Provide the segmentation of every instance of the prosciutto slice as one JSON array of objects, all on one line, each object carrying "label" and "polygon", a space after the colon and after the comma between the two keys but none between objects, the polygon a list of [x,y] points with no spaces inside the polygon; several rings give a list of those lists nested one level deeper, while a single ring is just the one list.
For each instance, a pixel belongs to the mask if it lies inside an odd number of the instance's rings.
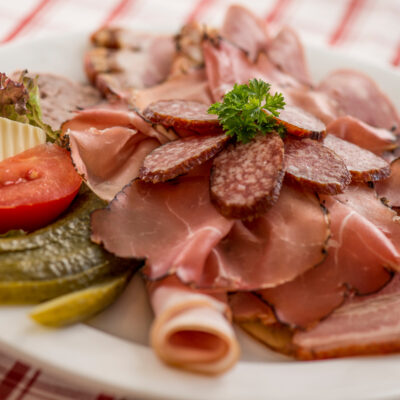
[{"label": "prosciutto slice", "polygon": [[318,89],[325,92],[331,97],[337,101],[341,110],[344,115],[350,115],[368,124],[378,128],[383,128],[395,132],[399,132],[400,122],[399,116],[392,102],[381,90],[373,80],[366,75],[358,71],[348,70],[339,70],[332,73],[320,83]]},{"label": "prosciutto slice", "polygon": [[146,258],[145,274],[151,279],[157,279],[169,274],[175,273],[184,282],[198,282],[201,278],[205,261],[207,257],[216,244],[228,233],[234,223],[218,213],[211,203],[209,197],[209,176],[207,174],[200,176],[187,176],[171,183],[147,184],[135,181],[116,196],[107,209],[95,211],[92,215],[92,239],[98,243],[103,243],[107,250],[124,257]]},{"label": "prosciutto slice", "polygon": [[372,293],[380,289],[390,280],[391,276],[386,267],[396,268],[399,264],[399,253],[389,238],[372,222],[350,206],[330,196],[322,196],[325,205],[329,211],[331,223],[331,237],[327,247],[328,256],[322,264],[300,276],[291,282],[271,289],[260,291],[259,295],[266,301],[273,306],[278,319],[285,324],[305,328],[324,318],[343,303],[345,296],[351,293],[350,288],[360,294]]},{"label": "prosciutto slice", "polygon": [[191,289],[184,285],[175,277],[170,277],[149,285],[150,298],[155,315],[155,319],[151,328],[150,339],[152,347],[158,356],[167,364],[197,372],[209,374],[220,374],[231,368],[238,360],[240,351],[239,346],[230,322],[230,315],[225,296],[213,296]]},{"label": "prosciutto slice", "polygon": [[122,110],[104,109],[83,110],[74,118],[63,125],[63,132],[69,136],[72,159],[78,171],[85,179],[87,183],[98,196],[109,201],[126,185],[133,179],[137,177],[139,169],[146,155],[161,144],[169,140],[160,134],[135,113]]},{"label": "prosciutto slice", "polygon": [[294,279],[309,269],[318,264],[324,259],[324,247],[329,235],[328,221],[324,212],[315,196],[283,185],[278,202],[267,212],[261,217],[248,222],[236,221],[228,235],[213,248],[205,264],[203,273],[198,281],[198,286],[212,290],[251,290],[277,286]]},{"label": "prosciutto slice", "polygon": [[394,149],[396,146],[396,136],[386,129],[376,128],[358,119],[351,116],[344,116],[336,119],[326,126],[327,132],[367,150],[368,150],[378,155],[382,155],[382,152]]},{"label": "prosciutto slice", "polygon": [[265,23],[248,9],[240,5],[231,5],[226,12],[224,21],[220,33],[223,37],[237,46],[247,52],[250,61],[255,62],[258,56],[261,51],[266,51],[269,41],[269,36],[267,32]]},{"label": "prosciutto slice", "polygon": [[309,331],[296,333],[293,338],[293,343],[297,348],[296,357],[303,359],[318,359],[369,354],[379,354],[400,351],[400,276],[396,275],[391,282],[382,291],[369,296],[352,298],[325,320]]},{"label": "prosciutto slice", "polygon": [[276,65],[283,71],[305,85],[311,86],[311,80],[306,61],[303,47],[296,33],[290,27],[283,27],[280,31],[269,43],[267,52],[269,60]]}]

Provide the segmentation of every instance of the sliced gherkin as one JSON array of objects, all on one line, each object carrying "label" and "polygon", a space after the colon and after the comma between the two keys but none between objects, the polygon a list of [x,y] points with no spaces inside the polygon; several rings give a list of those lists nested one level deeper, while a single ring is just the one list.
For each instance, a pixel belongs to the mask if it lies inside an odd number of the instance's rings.
[{"label": "sliced gherkin", "polygon": [[35,304],[47,300],[78,290],[85,288],[92,284],[99,282],[105,278],[127,270],[132,271],[132,261],[128,260],[122,261],[117,259],[114,263],[107,261],[88,270],[81,273],[51,280],[37,281],[0,281],[0,304]]},{"label": "sliced gherkin", "polygon": [[82,290],[67,294],[39,305],[34,308],[30,315],[35,321],[43,325],[53,327],[59,327],[86,320],[101,311],[112,303],[123,290],[132,274],[131,272],[129,272],[114,278],[108,279],[102,282]]}]

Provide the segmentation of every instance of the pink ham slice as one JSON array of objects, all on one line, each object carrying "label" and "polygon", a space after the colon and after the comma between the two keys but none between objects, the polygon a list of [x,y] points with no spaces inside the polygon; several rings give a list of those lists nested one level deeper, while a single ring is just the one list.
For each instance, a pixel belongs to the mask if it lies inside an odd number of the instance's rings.
[{"label": "pink ham slice", "polygon": [[236,221],[228,235],[213,249],[206,262],[203,273],[198,281],[198,286],[211,290],[251,290],[277,286],[294,279],[309,269],[318,264],[324,259],[324,247],[329,235],[328,221],[324,212],[315,196],[283,185],[280,196],[278,201],[265,215],[250,222]]},{"label": "pink ham slice", "polygon": [[391,353],[400,351],[400,276],[396,275],[390,284],[376,294],[364,297],[358,297],[350,299],[325,320],[309,331],[296,333],[293,338],[293,342],[297,349],[296,356],[301,359],[319,359],[358,355]]},{"label": "pink ham slice", "polygon": [[390,164],[391,170],[390,176],[386,179],[375,184],[375,188],[380,198],[381,198],[390,206],[399,211],[400,207],[400,159],[396,159]]},{"label": "pink ham slice", "polygon": [[211,203],[209,197],[209,174],[201,176],[186,176],[173,183],[146,184],[139,181],[135,181],[116,196],[107,209],[95,211],[92,215],[92,239],[98,243],[103,243],[106,249],[115,254],[125,257],[147,258],[147,266],[143,272],[151,279],[157,279],[166,275],[174,273],[184,282],[197,282],[201,276],[206,258],[214,247],[231,229],[233,222],[228,220],[218,213]]},{"label": "pink ham slice", "polygon": [[327,135],[322,144],[337,154],[343,161],[352,176],[352,182],[360,182],[379,181],[389,176],[390,172],[390,166],[383,158],[379,157],[371,152],[345,140],[343,140],[333,135]]},{"label": "pink ham slice", "polygon": [[259,18],[246,8],[239,5],[231,5],[226,12],[224,21],[220,32],[221,36],[237,46],[247,52],[250,61],[255,62],[261,50],[262,51],[266,51],[269,42],[269,38],[264,21]]},{"label": "pink ham slice", "polygon": [[168,139],[157,132],[140,117],[136,113],[119,110],[105,109],[93,109],[80,112],[76,117],[63,125],[63,132],[69,136],[72,159],[79,173],[82,174],[87,183],[98,196],[109,201],[126,185],[137,176],[144,159],[150,152]]},{"label": "pink ham slice", "polygon": [[261,53],[255,64],[251,62],[244,51],[223,39],[217,41],[205,40],[203,43],[203,50],[207,76],[213,100],[220,101],[223,95],[232,89],[235,83],[240,84],[247,83],[250,79],[259,78],[272,84],[271,92],[281,91],[277,85],[298,87],[301,86],[295,79],[281,71],[271,63],[265,54]]},{"label": "pink ham slice", "polygon": [[386,267],[397,268],[399,264],[399,254],[392,242],[376,225],[350,206],[341,202],[330,196],[321,196],[330,214],[332,235],[328,245],[328,256],[322,264],[302,275],[293,281],[275,288],[258,292],[261,297],[274,307],[277,318],[285,324],[305,328],[324,318],[343,303],[346,294],[350,294],[349,289],[353,289],[360,294],[372,293],[380,289],[390,280],[391,276]]},{"label": "pink ham slice", "polygon": [[358,71],[348,70],[339,70],[332,73],[320,83],[318,89],[325,92],[338,102],[339,107],[344,115],[350,115],[368,124],[378,128],[383,128],[395,132],[399,132],[400,122],[399,116],[394,106],[391,101],[381,90],[373,80],[366,75]]},{"label": "pink ham slice", "polygon": [[182,74],[176,77],[172,78],[161,84],[153,87],[137,91],[134,96],[133,101],[137,108],[142,111],[150,104],[162,100],[168,100],[172,98],[183,100],[196,101],[208,105],[212,104],[211,94],[204,69],[195,70],[185,75]]},{"label": "pink ham slice", "polygon": [[326,126],[327,132],[336,136],[341,139],[345,140],[359,146],[360,147],[370,151],[378,155],[382,154],[382,152],[394,149],[396,146],[396,136],[388,130],[373,127],[358,119],[350,116],[345,116],[336,119]]},{"label": "pink ham slice", "polygon": [[155,352],[165,363],[181,368],[197,372],[216,375],[227,371],[238,361],[240,350],[236,337],[230,322],[230,315],[225,296],[211,296],[183,285],[176,277],[172,276],[150,284],[149,289],[150,297],[155,315],[155,319],[151,328],[150,338],[151,344]]},{"label": "pink ham slice", "polygon": [[268,49],[267,53],[269,60],[280,68],[284,72],[293,77],[303,84],[311,86],[312,81],[308,70],[303,47],[297,34],[290,27],[283,27],[280,31],[270,42],[268,45]]}]

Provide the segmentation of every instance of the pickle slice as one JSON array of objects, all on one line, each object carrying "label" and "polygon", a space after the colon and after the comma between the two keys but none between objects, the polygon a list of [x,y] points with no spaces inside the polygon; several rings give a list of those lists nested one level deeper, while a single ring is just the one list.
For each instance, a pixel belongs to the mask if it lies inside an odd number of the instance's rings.
[{"label": "pickle slice", "polygon": [[80,290],[100,281],[109,276],[114,276],[134,267],[135,263],[130,260],[119,260],[117,264],[106,261],[101,264],[81,273],[51,280],[37,281],[0,281],[0,304],[34,304],[57,297],[76,290]]},{"label": "pickle slice", "polygon": [[118,297],[125,287],[132,275],[131,271],[115,278],[109,279],[100,283],[79,291],[74,292],[57,298],[35,307],[29,316],[40,324],[51,327],[59,327],[86,320],[101,311],[108,306]]}]

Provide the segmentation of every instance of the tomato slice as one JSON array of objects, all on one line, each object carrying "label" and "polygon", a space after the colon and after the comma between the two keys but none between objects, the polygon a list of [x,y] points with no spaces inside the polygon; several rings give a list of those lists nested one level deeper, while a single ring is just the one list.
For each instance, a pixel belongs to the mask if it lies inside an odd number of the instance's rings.
[{"label": "tomato slice", "polygon": [[0,162],[0,234],[13,229],[22,229],[31,231],[44,226],[51,222],[67,208],[78,192],[81,184],[81,178],[74,168],[68,151],[54,144],[42,144],[27,150],[13,157],[8,158]]}]

